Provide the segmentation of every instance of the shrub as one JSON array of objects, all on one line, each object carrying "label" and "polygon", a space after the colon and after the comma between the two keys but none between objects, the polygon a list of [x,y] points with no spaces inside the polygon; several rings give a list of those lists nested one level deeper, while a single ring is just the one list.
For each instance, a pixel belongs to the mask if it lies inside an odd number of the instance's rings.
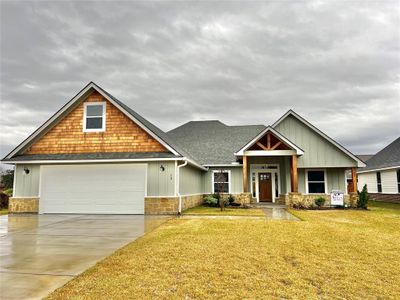
[{"label": "shrub", "polygon": [[5,190],[2,192],[8,196],[8,197],[12,197],[13,193],[13,189],[11,188]]},{"label": "shrub", "polygon": [[218,205],[218,201],[213,195],[209,195],[205,197],[204,196],[204,201],[208,206],[213,207],[217,207]]},{"label": "shrub", "polygon": [[366,183],[363,187],[361,192],[358,191],[358,198],[359,198],[357,203],[357,207],[360,208],[367,209],[368,204],[369,196],[367,188],[367,187]]},{"label": "shrub", "polygon": [[229,205],[233,205],[231,204],[235,202],[235,197],[234,196],[230,194],[228,197],[228,198]]},{"label": "shrub", "polygon": [[0,209],[7,208],[8,208],[9,196],[4,193],[0,193]]},{"label": "shrub", "polygon": [[320,208],[325,204],[326,199],[322,197],[319,197],[315,199],[315,205],[319,206],[317,207]]},{"label": "shrub", "polygon": [[7,170],[2,173],[0,178],[0,182],[3,187],[7,189],[13,187],[14,171],[15,170]]}]

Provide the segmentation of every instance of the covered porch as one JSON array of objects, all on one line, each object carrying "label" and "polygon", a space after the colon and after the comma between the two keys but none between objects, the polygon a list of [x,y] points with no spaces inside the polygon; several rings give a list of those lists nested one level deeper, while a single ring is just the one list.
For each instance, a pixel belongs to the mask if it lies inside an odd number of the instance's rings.
[{"label": "covered porch", "polygon": [[[300,148],[271,128],[268,128],[237,153],[242,162],[243,193],[250,194],[253,203],[271,203],[291,205],[293,199],[310,199],[306,201],[312,201],[318,197],[323,197],[330,201],[330,191],[339,189],[345,191],[345,185],[344,168],[308,168],[302,167],[298,168],[298,161],[304,153]],[[319,183],[320,191],[311,191],[310,189],[313,185],[308,179],[319,174],[322,178],[322,183]],[[352,168],[352,177],[356,176],[356,169]],[[350,193],[345,196],[349,198]],[[318,187],[318,182],[314,186]]]}]

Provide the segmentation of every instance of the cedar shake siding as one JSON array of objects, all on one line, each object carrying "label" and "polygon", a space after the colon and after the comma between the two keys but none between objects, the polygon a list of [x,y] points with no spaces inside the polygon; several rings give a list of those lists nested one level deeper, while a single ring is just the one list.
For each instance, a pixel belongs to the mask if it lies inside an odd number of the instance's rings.
[{"label": "cedar shake siding", "polygon": [[[66,153],[64,154],[111,152],[168,152],[168,150],[146,132],[137,125],[117,108],[97,92],[93,92],[81,103],[55,126],[28,149],[24,154],[53,154]],[[84,102],[106,102],[106,128],[104,132],[83,132]]]}]

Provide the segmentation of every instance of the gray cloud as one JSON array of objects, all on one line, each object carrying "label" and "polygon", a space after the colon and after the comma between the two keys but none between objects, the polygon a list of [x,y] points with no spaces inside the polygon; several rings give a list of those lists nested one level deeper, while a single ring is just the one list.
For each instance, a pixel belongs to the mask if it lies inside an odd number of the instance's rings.
[{"label": "gray cloud", "polygon": [[1,1],[1,82],[0,155],[3,156],[49,117],[88,82],[93,80],[164,130],[170,129],[192,119],[219,119],[228,124],[271,124],[291,107],[355,153],[374,153],[399,136],[400,91],[400,13],[398,1],[326,2],[157,2],[88,2]]}]

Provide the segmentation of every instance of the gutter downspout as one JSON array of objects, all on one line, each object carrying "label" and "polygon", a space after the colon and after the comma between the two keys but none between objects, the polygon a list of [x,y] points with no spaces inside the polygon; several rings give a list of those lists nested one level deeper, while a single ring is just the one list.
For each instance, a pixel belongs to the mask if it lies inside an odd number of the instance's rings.
[{"label": "gutter downspout", "polygon": [[188,163],[187,159],[182,165],[178,165],[177,170],[177,180],[176,184],[177,188],[177,194],[179,202],[178,203],[178,214],[180,215],[182,211],[182,198],[180,192],[180,169],[188,164]]}]

